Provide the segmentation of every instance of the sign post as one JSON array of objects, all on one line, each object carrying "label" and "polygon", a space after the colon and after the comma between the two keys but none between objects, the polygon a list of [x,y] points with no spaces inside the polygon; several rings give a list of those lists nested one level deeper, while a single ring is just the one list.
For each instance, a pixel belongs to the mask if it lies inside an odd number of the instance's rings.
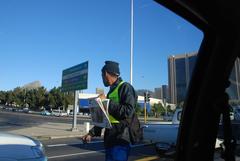
[{"label": "sign post", "polygon": [[74,91],[74,96],[75,100],[74,105],[74,111],[72,127],[72,131],[76,131],[77,129],[77,118],[78,106],[79,90],[87,89],[88,79],[88,61],[87,61],[83,63],[82,63],[64,70],[63,69],[62,76],[62,90],[63,92],[67,92]]}]

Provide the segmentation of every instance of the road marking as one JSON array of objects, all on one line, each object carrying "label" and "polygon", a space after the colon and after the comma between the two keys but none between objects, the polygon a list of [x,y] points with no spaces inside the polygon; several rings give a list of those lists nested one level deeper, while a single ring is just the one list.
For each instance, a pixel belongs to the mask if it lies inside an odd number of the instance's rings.
[{"label": "road marking", "polygon": [[[82,142],[78,142],[80,143],[65,144],[56,144],[50,145],[46,145],[46,147],[55,147],[68,146],[77,145],[81,145],[85,143]],[[86,144],[94,144],[99,143],[103,143],[103,141],[92,141],[89,143]]]},{"label": "road marking", "polygon": [[[65,144],[60,144],[46,145],[46,147],[50,147],[48,148],[55,147],[68,146],[77,145],[81,145],[85,143],[81,142],[79,143]],[[144,146],[151,145],[154,143],[145,143],[141,144],[131,145],[132,148]],[[90,143],[86,143],[89,144],[104,143],[102,142],[104,141],[91,141]]]},{"label": "road marking", "polygon": [[92,151],[79,153],[69,154],[56,156],[48,157],[48,159],[54,159],[58,158],[67,157],[79,155],[93,154],[94,153],[104,152],[106,150],[99,150],[97,151]]},{"label": "road marking", "polygon": [[159,159],[159,157],[157,156],[150,156],[152,157],[147,157],[140,159],[134,160],[137,161],[151,161]]},{"label": "road marking", "polygon": [[[48,159],[53,159],[67,157],[81,155],[92,154],[94,153],[105,152],[105,149],[101,149],[103,150],[93,151],[92,151],[77,153],[71,154],[61,155],[48,157]],[[47,147],[57,147],[64,146],[73,145],[84,144],[82,143],[75,143],[71,144],[59,144],[51,145],[47,145]],[[136,145],[131,145],[132,148],[143,146],[150,145],[152,144],[138,144]],[[88,143],[89,144],[101,143],[104,141],[96,141]],[[138,161],[150,161],[152,160],[135,160]],[[148,158],[152,159],[150,158],[152,157],[147,157],[147,159],[150,159]]]},{"label": "road marking", "polygon": [[142,144],[131,145],[129,146],[133,148],[138,147],[150,145],[153,145],[153,143],[144,143]]}]

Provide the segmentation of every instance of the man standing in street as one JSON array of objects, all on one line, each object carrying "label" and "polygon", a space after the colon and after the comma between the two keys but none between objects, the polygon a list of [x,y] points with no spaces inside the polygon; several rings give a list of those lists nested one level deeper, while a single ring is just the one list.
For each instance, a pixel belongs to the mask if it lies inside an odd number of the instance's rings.
[{"label": "man standing in street", "polygon": [[[110,87],[107,97],[102,94],[98,96],[102,99],[106,98],[110,99],[108,113],[109,111],[109,116],[112,127],[111,129],[106,128],[104,134],[104,144],[106,151],[106,161],[127,161],[130,149],[130,144],[133,143],[134,137],[132,134],[131,129],[130,125],[135,126],[135,129],[140,127],[139,122],[135,113],[135,108],[137,105],[137,95],[132,85],[128,83],[123,81],[120,76],[119,63],[112,61],[106,61],[102,69],[102,75],[103,83],[106,87]],[[92,137],[97,136],[101,136],[102,128],[95,126],[82,138],[85,143],[91,141]],[[133,120],[133,118],[138,121],[138,124],[134,125],[128,120]]]}]

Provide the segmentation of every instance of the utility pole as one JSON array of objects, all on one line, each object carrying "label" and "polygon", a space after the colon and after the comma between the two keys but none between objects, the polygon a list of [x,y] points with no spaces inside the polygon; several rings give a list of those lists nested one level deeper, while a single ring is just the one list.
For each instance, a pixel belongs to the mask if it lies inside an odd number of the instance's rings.
[{"label": "utility pole", "polygon": [[75,102],[74,100],[75,104],[74,102],[73,118],[72,131],[77,131],[78,130],[77,127],[77,118],[78,104],[79,92],[77,89],[74,93]]},{"label": "utility pole", "polygon": [[146,107],[148,101],[149,104],[150,100],[150,94],[147,92],[149,91],[145,92],[144,93],[144,123],[146,123],[147,117],[147,112]]},{"label": "utility pole", "polygon": [[133,35],[134,37],[133,32],[134,18],[133,14],[135,13],[133,12],[134,6],[133,8],[134,3],[133,0],[131,0],[131,38],[130,49],[131,47],[130,52],[130,83],[132,86],[133,74]]}]

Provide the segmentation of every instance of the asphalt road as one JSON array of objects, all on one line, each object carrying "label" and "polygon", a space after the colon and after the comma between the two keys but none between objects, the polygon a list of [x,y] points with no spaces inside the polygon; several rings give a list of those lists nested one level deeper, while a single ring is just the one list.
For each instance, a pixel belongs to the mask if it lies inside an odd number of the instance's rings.
[{"label": "asphalt road", "polygon": [[[74,118],[69,116],[65,117],[47,116],[43,116],[39,114],[26,113],[20,112],[14,112],[1,110],[0,115],[0,124],[5,124],[3,123],[12,124],[20,124],[29,125],[40,124],[48,122],[64,123],[68,123],[71,124]],[[86,121],[91,122],[91,120],[89,117],[83,116],[78,116],[77,121],[78,124],[81,124]]]},{"label": "asphalt road", "polygon": [[[56,139],[43,141],[41,142],[45,145],[46,153],[50,161],[74,161],[81,160],[96,161],[97,158],[99,161],[104,160],[105,157],[103,143],[101,139],[95,140],[88,144],[83,144],[80,138],[69,138],[65,139]],[[38,124],[43,124],[49,122],[72,123],[72,117],[68,117],[42,116],[38,114],[30,114],[15,112],[4,111],[0,110],[0,130],[6,130],[4,131],[30,126],[34,126]],[[163,161],[172,160],[171,158],[167,158],[159,157],[156,153],[154,146],[152,145],[141,144],[131,148],[131,152],[129,158],[130,161],[134,160],[137,161],[150,161],[158,160]],[[78,117],[78,125],[86,121],[90,121],[90,119],[85,117]],[[219,155],[217,152],[214,160],[219,160]],[[238,156],[236,160],[240,160]],[[238,150],[240,149],[238,146]],[[239,123],[236,124],[239,125]],[[239,157],[239,151],[238,154]],[[238,129],[240,128],[235,128]]]},{"label": "asphalt road", "polygon": [[[104,160],[105,158],[105,151],[103,145],[103,141],[100,139],[96,140],[92,140],[92,142],[90,143],[84,144],[82,143],[80,138],[73,138],[69,139],[58,139],[54,140],[42,141],[45,146],[46,150],[46,154],[48,157],[49,161],[77,161],[81,160],[82,161],[86,160],[87,161],[96,161],[96,159],[100,161]],[[161,160],[166,160],[165,158],[161,158],[156,154],[155,149],[153,145],[144,144],[140,144],[132,147],[131,150],[129,158],[130,161],[136,160],[134,161]]]},{"label": "asphalt road", "polygon": [[[53,139],[49,140],[41,141],[45,146],[46,155],[47,155],[50,161],[74,161],[81,160],[96,161],[96,157],[100,161],[105,159],[103,143],[102,139],[94,140],[88,144],[83,144],[80,138],[68,138],[64,139]],[[72,123],[72,118],[66,117],[43,116],[35,114],[30,114],[15,112],[4,111],[0,111],[0,130],[6,131],[25,127],[30,126],[34,126],[38,124],[43,124],[47,122],[55,122],[68,123]],[[155,149],[153,145],[146,145],[142,144],[132,148],[131,152],[129,160],[137,160],[141,159],[148,160],[145,158],[151,158],[151,160],[155,159],[159,159],[156,154]],[[78,125],[86,121],[86,120],[90,121],[89,118],[84,118],[78,117]]]}]

